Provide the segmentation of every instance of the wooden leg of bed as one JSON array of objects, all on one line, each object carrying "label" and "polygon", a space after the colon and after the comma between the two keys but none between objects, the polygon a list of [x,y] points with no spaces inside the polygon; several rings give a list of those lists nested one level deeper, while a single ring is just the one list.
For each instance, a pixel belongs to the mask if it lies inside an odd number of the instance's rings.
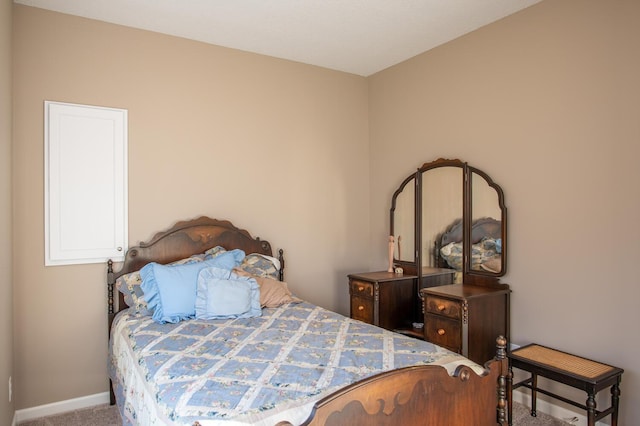
[{"label": "wooden leg of bed", "polygon": [[113,390],[113,384],[110,378],[109,380],[110,399],[110,405],[115,405],[116,403],[115,394]]},{"label": "wooden leg of bed", "polygon": [[[500,375],[498,381],[498,385],[497,394],[498,398],[497,417],[497,423],[502,426],[507,425],[507,415],[511,415],[510,399],[508,396],[510,371],[509,370],[508,360],[506,354],[506,347],[507,341],[503,336],[499,336],[496,341],[497,345],[496,359],[500,361],[501,365]],[[506,407],[508,403],[510,407]]]}]

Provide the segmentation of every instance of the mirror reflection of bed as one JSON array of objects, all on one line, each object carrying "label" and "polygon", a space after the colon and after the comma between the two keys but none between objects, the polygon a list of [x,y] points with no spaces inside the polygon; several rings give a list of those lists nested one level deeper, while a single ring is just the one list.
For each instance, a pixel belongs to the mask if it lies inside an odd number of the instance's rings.
[{"label": "mirror reflection of bed", "polygon": [[[483,217],[473,221],[471,227],[471,270],[499,273],[502,268],[502,254],[501,221],[488,217]],[[435,237],[433,253],[434,257],[434,263],[437,267],[454,269],[460,273],[463,268],[463,248],[462,219],[457,219],[442,233]]]}]

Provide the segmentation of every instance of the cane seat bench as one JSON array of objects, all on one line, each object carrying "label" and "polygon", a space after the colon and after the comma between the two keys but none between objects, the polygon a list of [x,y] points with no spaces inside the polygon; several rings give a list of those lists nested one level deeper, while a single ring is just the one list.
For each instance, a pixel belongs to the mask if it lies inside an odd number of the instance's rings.
[{"label": "cane seat bench", "polygon": [[[507,386],[508,408],[508,424],[512,425],[512,390],[522,386],[531,389],[531,415],[536,417],[536,405],[537,391],[587,411],[588,426],[594,426],[595,422],[611,414],[611,426],[617,425],[618,412],[620,393],[619,387],[624,370],[616,367],[536,344],[530,344],[512,351],[508,355],[510,372]],[[574,401],[538,387],[537,378],[539,376],[585,391],[587,395],[586,405],[581,404]],[[610,387],[611,395],[611,407],[601,411],[596,409],[595,395],[601,390]],[[513,367],[531,373],[530,377],[514,384],[513,379]]]}]

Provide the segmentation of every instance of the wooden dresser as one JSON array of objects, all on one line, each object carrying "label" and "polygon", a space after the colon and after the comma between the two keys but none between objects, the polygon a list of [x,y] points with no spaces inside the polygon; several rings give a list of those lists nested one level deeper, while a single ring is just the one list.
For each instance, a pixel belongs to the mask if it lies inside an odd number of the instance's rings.
[{"label": "wooden dresser", "polygon": [[[380,272],[368,272],[349,275],[350,313],[351,318],[372,324],[386,329],[403,332],[413,335],[413,322],[422,322],[422,304],[417,285],[418,277],[414,275],[405,275],[382,271]],[[424,268],[423,272],[421,288],[445,285],[453,282],[453,270],[436,268]],[[417,337],[422,337],[421,330]]]},{"label": "wooden dresser", "polygon": [[417,276],[401,275],[389,272],[369,272],[349,275],[350,309],[351,318],[365,322],[391,330],[399,328],[411,327],[412,317],[411,313],[414,308],[414,299],[417,295],[415,289]]},{"label": "wooden dresser", "polygon": [[487,361],[493,358],[495,354],[495,341],[499,334],[509,339],[509,304],[510,290],[506,288],[497,288],[472,285],[453,284],[444,286],[421,289],[421,293],[424,304],[424,336],[426,340],[461,354],[482,365]]}]

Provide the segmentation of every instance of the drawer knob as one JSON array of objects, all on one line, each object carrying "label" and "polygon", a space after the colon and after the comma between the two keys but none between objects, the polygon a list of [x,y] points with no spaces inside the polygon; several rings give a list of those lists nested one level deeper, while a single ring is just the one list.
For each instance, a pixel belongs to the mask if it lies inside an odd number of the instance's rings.
[{"label": "drawer knob", "polygon": [[446,307],[444,306],[446,305],[440,304],[438,305],[437,306],[437,310],[440,311],[444,311]]},{"label": "drawer knob", "polygon": [[437,330],[438,335],[442,336],[443,335],[446,333],[444,329],[441,328]]},{"label": "drawer knob", "polygon": [[364,309],[364,306],[360,305],[359,307],[358,305],[358,310],[361,311],[365,310]]},{"label": "drawer knob", "polygon": [[363,286],[359,286],[358,289],[360,292],[364,291],[364,287]]}]

